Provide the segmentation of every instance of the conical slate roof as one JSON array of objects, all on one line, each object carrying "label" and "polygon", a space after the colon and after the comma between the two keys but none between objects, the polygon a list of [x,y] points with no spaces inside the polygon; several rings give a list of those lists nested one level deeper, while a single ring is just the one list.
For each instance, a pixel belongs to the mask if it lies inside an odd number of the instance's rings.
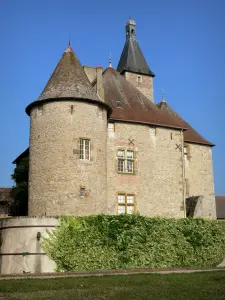
[{"label": "conical slate roof", "polygon": [[188,123],[178,114],[171,108],[167,102],[163,101],[159,102],[161,103],[156,104],[161,110],[165,112],[169,115],[172,116],[178,120],[181,125],[187,128],[186,132],[185,130],[184,133],[184,141],[187,142],[205,145],[212,146],[214,146],[215,145],[208,141],[204,138]]},{"label": "conical slate roof", "polygon": [[142,74],[147,75],[154,77],[155,75],[150,69],[146,61],[142,52],[136,39],[128,38],[130,39],[127,39],[125,44],[118,64],[117,69],[118,72],[123,73],[124,71],[128,71]]},{"label": "conical slate roof", "polygon": [[100,101],[95,91],[91,85],[79,61],[71,47],[70,48],[70,44],[63,54],[61,59],[55,69],[43,91],[37,100],[43,100],[51,98],[62,98],[66,97],[81,98],[90,99]]},{"label": "conical slate roof", "polygon": [[135,123],[155,125],[166,127],[174,128],[185,129],[185,127],[181,126],[177,120],[171,116],[167,114],[162,111],[145,96],[129,82],[124,78],[121,74],[111,67],[108,67],[103,73],[103,77],[104,95],[105,101],[113,110],[110,119],[114,120],[130,122]]},{"label": "conical slate roof", "polygon": [[63,55],[51,76],[45,87],[43,91],[36,101],[32,103],[26,108],[26,112],[29,114],[30,108],[42,101],[64,100],[71,99],[84,99],[92,102],[96,102],[106,104],[103,100],[98,97],[96,92],[92,86],[90,82],[77,57],[72,49],[69,45]]}]

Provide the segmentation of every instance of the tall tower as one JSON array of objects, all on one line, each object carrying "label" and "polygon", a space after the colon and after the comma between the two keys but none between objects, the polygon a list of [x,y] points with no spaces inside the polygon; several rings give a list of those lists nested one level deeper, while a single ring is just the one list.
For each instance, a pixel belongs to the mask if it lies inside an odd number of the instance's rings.
[{"label": "tall tower", "polygon": [[106,160],[107,138],[107,116],[110,111],[110,107],[96,93],[89,81],[77,57],[69,45],[55,69],[43,91],[37,100],[28,105],[26,111],[30,118],[30,151],[29,174],[29,216],[85,215],[105,212],[107,196],[107,165]]},{"label": "tall tower", "polygon": [[153,89],[153,81],[154,73],[150,69],[146,61],[142,52],[136,39],[136,25],[135,20],[129,19],[126,24],[125,28],[126,34],[126,41],[117,67],[117,71],[119,72],[130,82],[144,94],[150,101],[154,102]]}]

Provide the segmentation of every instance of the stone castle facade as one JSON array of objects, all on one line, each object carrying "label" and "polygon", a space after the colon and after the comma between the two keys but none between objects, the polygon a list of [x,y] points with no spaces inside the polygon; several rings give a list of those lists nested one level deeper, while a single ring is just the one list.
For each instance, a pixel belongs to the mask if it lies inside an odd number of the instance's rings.
[{"label": "stone castle facade", "polygon": [[149,67],[136,40],[136,24],[132,19],[126,23],[126,42],[116,71],[110,66],[103,72],[101,67],[94,68],[81,65],[70,45],[67,48],[39,98],[26,107],[26,112],[30,116],[29,177],[29,216],[89,215],[102,213],[109,214],[130,213],[137,212],[143,215],[173,217],[199,216],[207,218],[216,218],[212,156],[212,144],[203,138],[163,100],[159,103],[154,105],[153,86],[154,74]]}]

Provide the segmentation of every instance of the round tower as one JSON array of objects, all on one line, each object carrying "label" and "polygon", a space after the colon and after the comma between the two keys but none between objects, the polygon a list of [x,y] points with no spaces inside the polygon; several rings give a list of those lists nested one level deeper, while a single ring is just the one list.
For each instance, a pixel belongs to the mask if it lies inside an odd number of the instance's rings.
[{"label": "round tower", "polygon": [[27,107],[26,111],[30,118],[30,150],[29,173],[29,216],[85,215],[106,212],[107,192],[107,116],[111,108],[99,97],[89,81],[77,57],[69,45],[55,69],[39,98]]}]

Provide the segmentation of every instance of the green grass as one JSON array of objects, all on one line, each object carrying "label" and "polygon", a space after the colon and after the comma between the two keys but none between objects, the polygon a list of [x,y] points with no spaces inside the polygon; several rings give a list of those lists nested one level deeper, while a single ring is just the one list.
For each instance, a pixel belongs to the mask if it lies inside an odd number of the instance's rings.
[{"label": "green grass", "polygon": [[94,300],[98,299],[117,300],[151,299],[168,300],[206,300],[225,299],[225,271],[178,274],[160,275],[162,274],[142,274],[136,275],[114,276],[89,277],[77,278],[37,279],[20,279],[0,280],[0,300],[43,300],[73,300]]}]

